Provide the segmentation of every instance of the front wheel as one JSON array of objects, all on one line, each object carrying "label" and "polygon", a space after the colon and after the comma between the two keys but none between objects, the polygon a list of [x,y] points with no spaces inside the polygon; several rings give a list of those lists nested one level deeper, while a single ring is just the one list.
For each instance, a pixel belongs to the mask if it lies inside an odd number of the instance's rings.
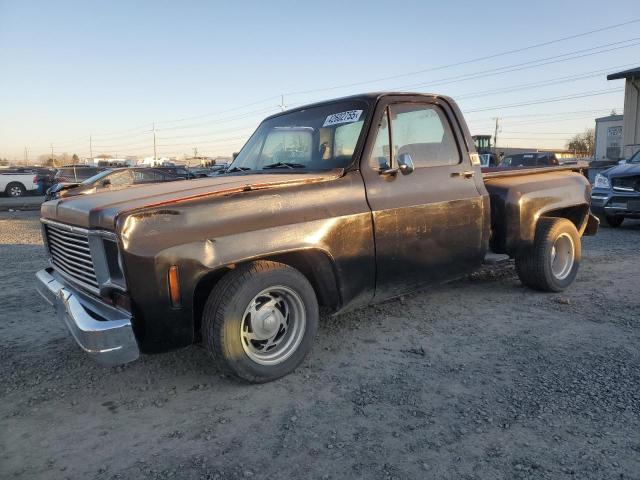
[{"label": "front wheel", "polygon": [[516,270],[522,283],[534,289],[550,292],[560,292],[567,288],[575,279],[581,258],[581,240],[575,225],[569,220],[562,218],[542,218],[537,224],[534,242],[531,247],[516,257]]},{"label": "front wheel", "polygon": [[203,312],[202,333],[205,346],[226,371],[249,382],[259,383],[274,380],[291,372],[301,363],[310,350],[317,328],[319,315],[316,295],[307,278],[295,269],[284,264],[268,261],[257,261],[237,267],[222,278],[214,288],[209,296]]},{"label": "front wheel", "polygon": [[25,195],[26,193],[26,189],[23,185],[19,183],[14,182],[8,184],[5,191],[6,195],[12,197],[20,197]]}]

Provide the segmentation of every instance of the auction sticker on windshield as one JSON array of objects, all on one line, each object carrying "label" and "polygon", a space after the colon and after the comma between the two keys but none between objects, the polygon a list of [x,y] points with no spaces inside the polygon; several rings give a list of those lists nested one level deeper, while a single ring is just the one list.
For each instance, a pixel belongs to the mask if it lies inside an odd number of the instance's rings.
[{"label": "auction sticker on windshield", "polygon": [[348,111],[332,114],[327,117],[322,127],[332,126],[338,124],[355,122],[359,120],[363,110],[352,110]]}]

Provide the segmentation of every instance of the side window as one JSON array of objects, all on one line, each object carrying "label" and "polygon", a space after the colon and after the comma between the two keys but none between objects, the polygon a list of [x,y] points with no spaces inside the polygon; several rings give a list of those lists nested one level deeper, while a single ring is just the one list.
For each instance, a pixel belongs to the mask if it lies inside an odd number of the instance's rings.
[{"label": "side window", "polygon": [[369,158],[369,164],[372,169],[379,170],[391,168],[389,127],[388,116],[388,112],[386,111],[380,123],[373,148]]},{"label": "side window", "polygon": [[351,157],[353,153],[364,122],[362,120],[357,122],[349,123],[336,127],[334,135],[334,157],[345,157],[343,156]]},{"label": "side window", "polygon": [[389,109],[390,114],[394,157],[396,158],[404,153],[410,154],[416,168],[438,166],[454,165],[460,163],[460,157],[456,142],[448,122],[442,110],[434,105],[408,104],[392,104]]},{"label": "side window", "polygon": [[139,170],[137,170],[133,172],[134,179],[134,183],[136,184],[147,183],[152,183],[154,180],[154,175],[153,171]]},{"label": "side window", "polygon": [[131,184],[131,176],[129,171],[124,171],[120,172],[117,172],[109,176],[110,184],[112,186],[120,186],[127,185]]}]

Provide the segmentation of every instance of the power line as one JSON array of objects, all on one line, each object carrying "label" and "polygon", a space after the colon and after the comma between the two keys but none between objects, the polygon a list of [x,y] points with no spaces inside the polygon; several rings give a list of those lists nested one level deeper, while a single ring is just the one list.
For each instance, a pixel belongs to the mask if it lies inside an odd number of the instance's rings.
[{"label": "power line", "polygon": [[[623,68],[632,64],[624,64],[610,67],[577,75],[567,76],[540,82],[536,82],[527,84],[523,84],[496,90],[466,94],[456,98],[472,98],[476,96],[483,96],[513,91],[552,85],[568,81],[595,76],[600,73],[619,68]],[[167,140],[184,138],[207,137],[216,133],[205,133],[203,134],[191,134],[168,137],[164,137],[163,140]],[[210,125],[212,122],[205,122],[199,124],[161,129],[168,130],[192,128],[205,125]],[[111,147],[122,148],[146,142],[145,140],[137,142],[112,145],[99,147],[113,148]],[[224,131],[238,131],[245,127],[240,128],[228,129]],[[187,145],[194,142],[186,142],[182,144],[176,143],[170,145]],[[243,114],[244,115],[231,117],[232,119],[243,118],[247,115]],[[220,123],[220,121],[228,121],[230,118],[226,118],[214,123]],[[264,112],[264,108],[256,111],[258,113]],[[276,107],[270,107],[265,110],[272,110]]]},{"label": "power line", "polygon": [[597,77],[604,73],[637,64],[635,61],[634,63],[626,64],[574,75],[559,77],[543,81],[521,84],[501,89],[496,89],[459,95],[456,95],[456,100],[463,99],[480,97],[512,92],[541,87],[556,85],[563,83],[590,78]]},{"label": "power line", "polygon": [[[394,87],[393,90],[401,90],[403,89],[429,86],[442,85],[480,78],[529,69],[591,56],[640,45],[640,36],[636,38],[605,44],[590,48],[578,50],[564,54],[552,56],[530,61],[494,68],[471,74],[464,74],[448,77],[433,81]],[[607,49],[594,52],[592,51],[607,47],[613,47]],[[632,42],[637,42],[626,45],[620,44]]]},{"label": "power line", "polygon": [[266,98],[240,106],[221,111],[204,114],[193,116],[172,120],[167,120],[156,122],[157,124],[172,123],[203,118],[210,116],[214,116],[239,110],[262,103],[280,98],[280,95],[279,95]]},{"label": "power line", "polygon": [[[591,109],[587,110],[567,111],[560,112],[540,113],[523,114],[509,115],[505,115],[500,118],[516,118],[539,117],[547,117],[555,115],[579,114],[586,113],[597,113],[612,110],[607,108],[608,109]],[[486,117],[488,121],[491,117]]]},{"label": "power line", "polygon": [[582,132],[546,132],[514,131],[510,131],[504,132],[506,131],[502,130],[502,133],[511,134],[517,134],[538,135],[575,135],[580,133]]},{"label": "power line", "polygon": [[159,148],[160,147],[181,146],[199,144],[197,145],[206,144],[212,144],[225,143],[238,140],[246,139],[249,135],[243,135],[241,136],[231,137],[223,139],[212,140],[210,141],[188,142],[177,143],[169,144],[158,144]]},{"label": "power line", "polygon": [[463,111],[463,113],[470,113],[495,110],[509,108],[555,102],[601,95],[612,93],[621,92],[625,89],[617,88],[613,89],[599,91],[585,92],[579,94],[548,98],[535,101],[511,104],[486,107],[470,110]]},{"label": "power line", "polygon": [[[554,56],[496,68],[470,74],[454,76],[428,83],[414,84],[410,86],[432,85],[450,83],[493,75],[508,73],[528,68],[534,68],[550,64],[608,52],[614,50],[640,45],[640,43],[628,43],[640,39],[638,37]],[[506,55],[584,36],[634,23],[640,22],[640,18],[630,21],[593,30],[566,37],[521,48],[442,66],[356,83],[362,84],[414,75],[420,73],[448,68]],[[459,98],[470,98],[497,94],[542,86],[546,86],[596,75],[595,71],[584,75],[562,77],[541,82],[519,85],[500,90],[485,91],[468,94]],[[275,106],[249,112],[243,114],[211,121],[188,125],[169,127],[156,130],[171,130],[195,128],[206,125],[210,125],[242,118],[246,118],[254,114],[275,110]],[[162,121],[162,125],[218,115],[228,112],[241,110],[249,106],[260,104],[281,97],[272,96],[254,102],[222,111],[177,119]],[[112,139],[122,138],[129,138],[149,132],[147,124],[129,129],[94,135],[104,140],[111,135]],[[337,86],[303,92],[291,92],[286,95],[296,95],[318,91],[325,91],[352,85]],[[57,148],[72,148],[79,147],[82,143],[55,144]],[[501,107],[508,108],[528,105],[524,103]],[[142,143],[142,141],[125,144],[118,144],[124,146]],[[606,50],[593,51],[611,46],[617,46]],[[483,111],[484,109],[468,110],[468,112]],[[585,52],[592,52],[584,55],[574,55]],[[195,135],[186,135],[181,138],[188,138]]]},{"label": "power line", "polygon": [[508,140],[538,140],[536,141],[544,140],[559,141],[563,141],[566,140],[562,138],[546,137],[548,138],[534,137],[501,137],[501,141]]},{"label": "power line", "polygon": [[640,18],[621,23],[611,25],[588,31],[540,43],[506,51],[440,66],[436,67],[432,67],[415,71],[374,79],[356,82],[329,87],[300,91],[289,92],[285,95],[297,95],[320,92],[362,85],[400,78],[455,67],[478,62],[533,49],[554,44],[573,39],[578,38],[605,31],[640,22]]},{"label": "power line", "polygon": [[157,129],[157,131],[178,130],[183,129],[194,128],[200,126],[216,124],[223,123],[232,120],[246,118],[261,113],[266,113],[280,108],[278,107],[267,107],[269,108],[247,112],[244,114],[223,118],[213,121],[202,122],[200,123],[188,125],[172,127],[166,127],[161,129]]},{"label": "power line", "polygon": [[[544,42],[484,56],[440,66],[428,68],[396,75],[335,86],[311,90],[292,92],[287,93],[286,95],[296,95],[320,92],[377,82],[420,74],[473,63],[533,49],[554,44],[573,39],[578,38],[640,22],[640,18],[630,20],[626,22],[615,24]],[[240,106],[218,112],[210,113],[171,120],[166,120],[158,123],[174,123],[193,119],[202,118],[232,111],[236,111],[251,106],[266,102],[281,97],[275,95],[263,99]],[[117,135],[128,134],[132,131],[150,127],[148,123],[143,125],[113,132],[100,133],[93,135],[96,137],[104,137]],[[87,137],[80,137],[83,139]]]}]

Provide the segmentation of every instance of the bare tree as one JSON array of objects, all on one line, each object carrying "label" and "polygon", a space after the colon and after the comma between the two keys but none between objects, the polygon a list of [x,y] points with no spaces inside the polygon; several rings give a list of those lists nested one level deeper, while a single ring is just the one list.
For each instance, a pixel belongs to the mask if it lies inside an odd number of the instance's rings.
[{"label": "bare tree", "polygon": [[592,156],[594,151],[595,139],[595,130],[592,128],[586,129],[584,133],[578,134],[571,138],[567,143],[567,149],[575,151],[577,153],[582,154],[588,156]]}]

